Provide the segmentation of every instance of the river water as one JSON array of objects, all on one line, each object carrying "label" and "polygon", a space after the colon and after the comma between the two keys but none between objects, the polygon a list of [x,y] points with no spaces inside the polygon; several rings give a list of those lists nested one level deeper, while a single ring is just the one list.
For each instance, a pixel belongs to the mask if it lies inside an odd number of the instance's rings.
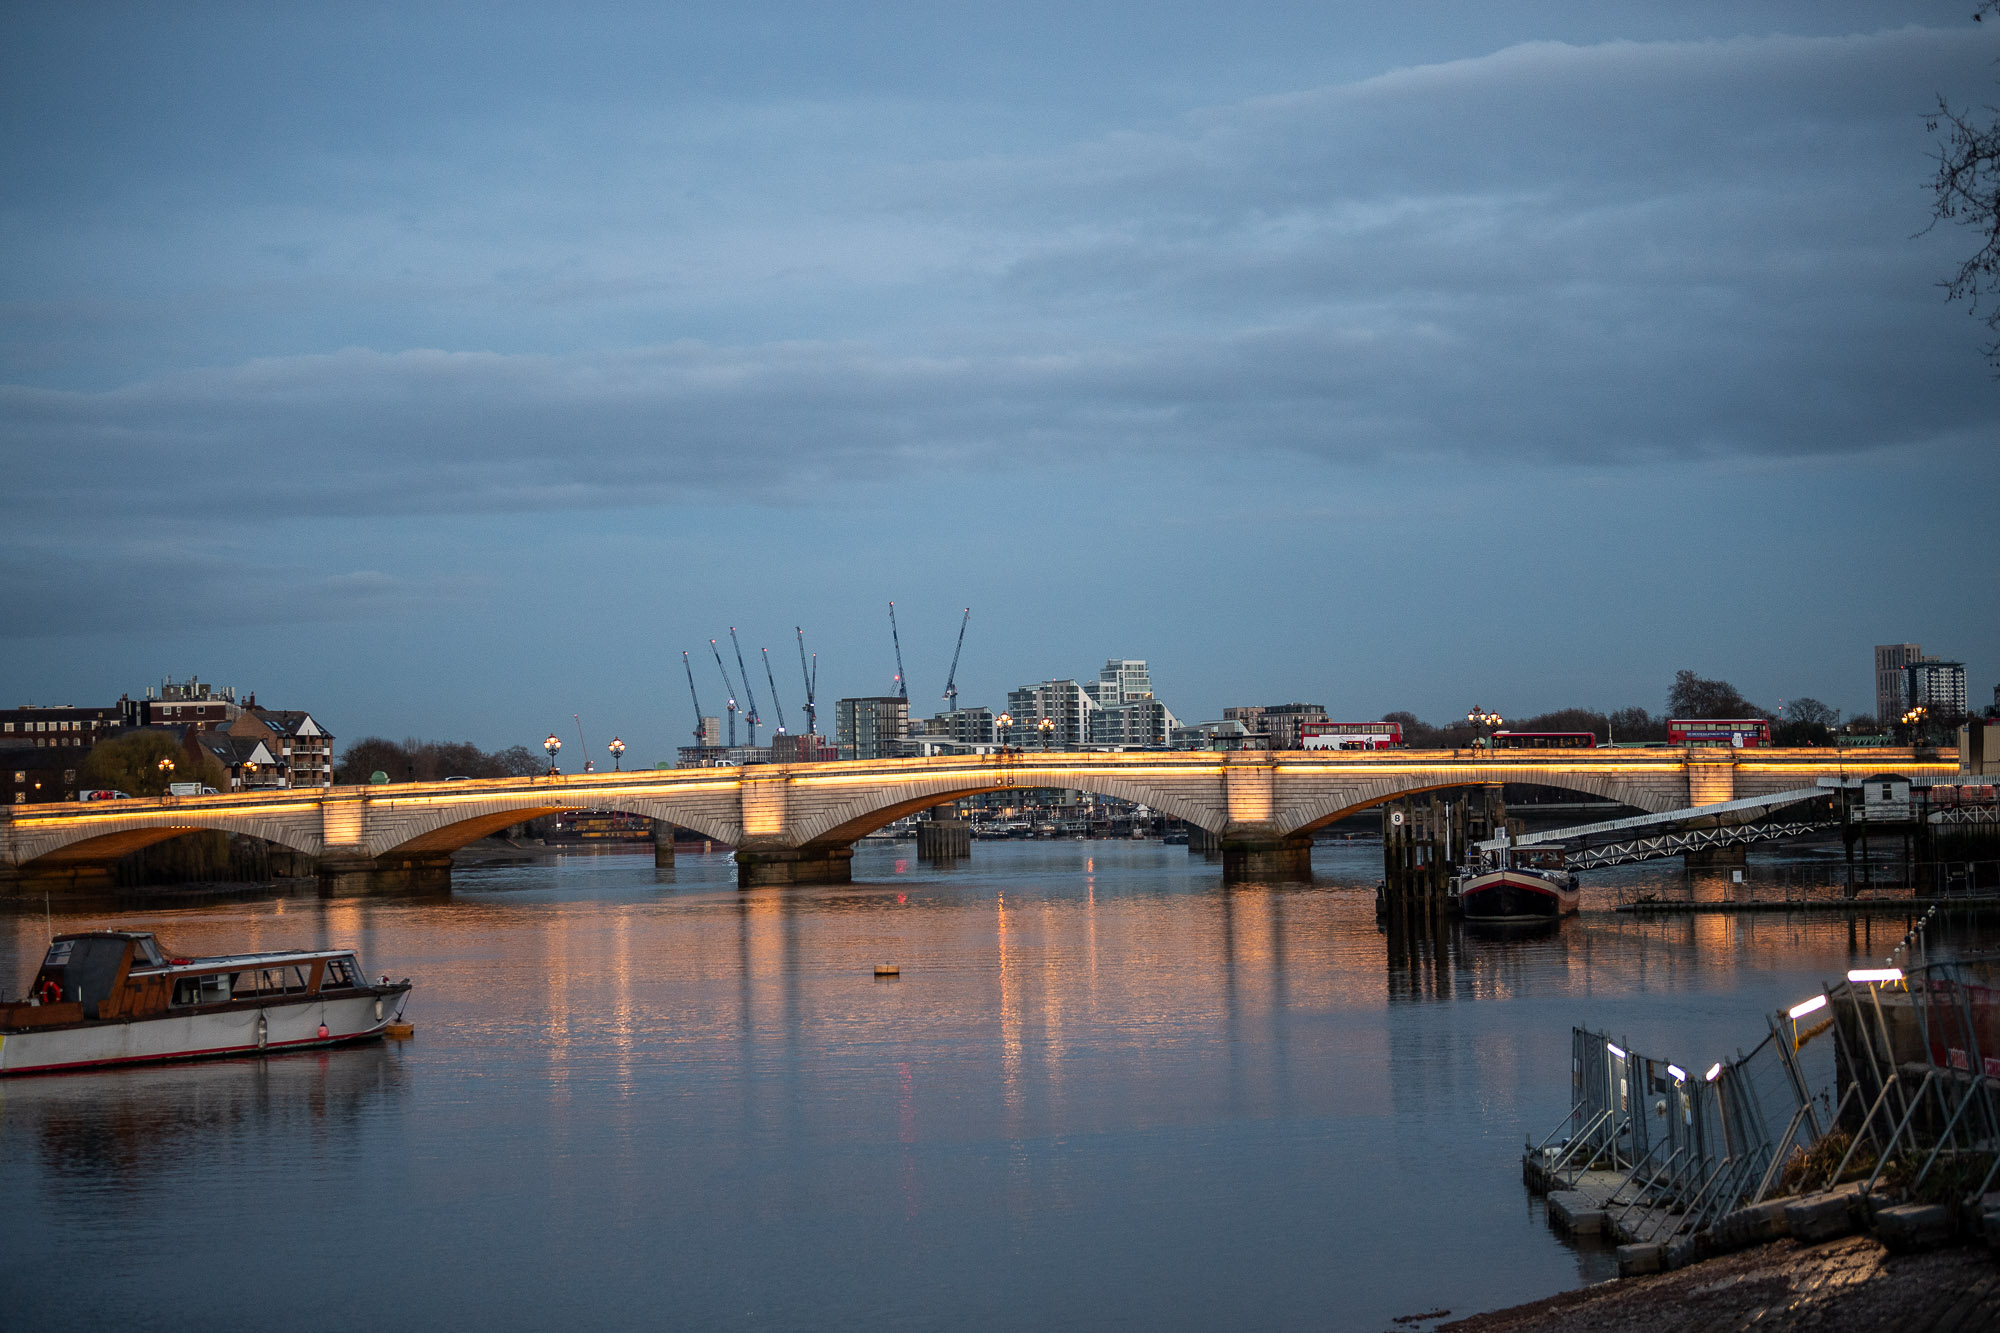
[{"label": "river water", "polygon": [[[6,1328],[245,1329],[302,1323],[360,1329],[980,1327],[1389,1329],[1399,1314],[1490,1309],[1610,1276],[1606,1256],[1563,1246],[1520,1184],[1518,1155],[1567,1109],[1570,1025],[1588,1022],[1695,1069],[1762,1039],[1765,1014],[1897,943],[1905,923],[1774,916],[1638,919],[1608,910],[1616,895],[1682,884],[1678,861],[1591,875],[1582,915],[1540,938],[1387,939],[1373,918],[1379,847],[1320,848],[1313,885],[1223,887],[1215,865],[1159,843],[983,843],[955,870],[919,865],[907,844],[860,848],[854,885],[738,893],[726,855],[686,856],[665,876],[649,856],[582,855],[540,865],[461,870],[447,898],[268,896],[94,915],[55,909],[54,929],[149,928],[183,955],[293,946],[359,946],[370,970],[415,978],[415,1039],[319,1054],[15,1080],[0,1084],[0,1316]],[[49,933],[39,904],[0,917],[0,986],[22,992]]]}]

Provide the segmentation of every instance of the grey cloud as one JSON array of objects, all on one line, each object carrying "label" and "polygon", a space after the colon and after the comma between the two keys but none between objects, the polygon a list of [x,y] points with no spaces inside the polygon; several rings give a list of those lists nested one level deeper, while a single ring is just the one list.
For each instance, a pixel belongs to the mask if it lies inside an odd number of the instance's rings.
[{"label": "grey cloud", "polygon": [[[242,497],[342,514],[626,505],[729,492],[789,504],[851,476],[935,477],[946,465],[1002,468],[1121,457],[1166,462],[1233,453],[1330,460],[1414,451],[1492,460],[1566,458],[1616,463],[1715,454],[1822,456],[1967,435],[1991,416],[1973,338],[1930,291],[1950,238],[1909,239],[1923,218],[1920,110],[1938,83],[1984,76],[1985,49],[1959,35],[1912,30],[1865,37],[1510,48],[1490,56],[1209,110],[1171,129],[1120,134],[1054,155],[899,164],[861,157],[843,184],[827,169],[759,185],[734,171],[716,224],[685,208],[649,237],[644,209],[561,175],[547,185],[529,236],[468,224],[471,252],[489,264],[515,246],[518,272],[451,265],[446,238],[482,204],[477,190],[404,239],[380,216],[345,235],[336,216],[316,222],[351,259],[331,276],[393,309],[398,255],[426,257],[415,297],[469,307],[531,293],[551,304],[631,303],[639,323],[715,322],[734,297],[746,322],[784,326],[786,298],[809,291],[827,321],[878,325],[867,339],[633,339],[561,352],[351,349],[153,375],[108,391],[0,388],[0,448],[30,509],[110,503],[172,512],[197,478],[226,475]],[[547,238],[572,214],[582,231],[568,264]],[[434,313],[388,317],[388,347]],[[508,339],[537,346],[533,321],[513,310]],[[460,345],[495,345],[461,321]]]},{"label": "grey cloud", "polygon": [[[38,542],[18,539],[0,542],[0,619],[16,639],[115,633],[164,634],[196,627],[267,628],[279,633],[295,633],[299,625],[351,623],[448,612],[490,595],[486,579],[470,575],[354,569],[330,574],[301,561],[285,548],[303,531],[299,526],[260,518],[251,508],[225,505],[209,508],[205,534],[125,536],[117,522],[104,520],[86,544]],[[251,529],[242,544],[232,544],[217,535],[230,528]],[[185,513],[164,523],[167,528],[193,527],[193,517]]]}]

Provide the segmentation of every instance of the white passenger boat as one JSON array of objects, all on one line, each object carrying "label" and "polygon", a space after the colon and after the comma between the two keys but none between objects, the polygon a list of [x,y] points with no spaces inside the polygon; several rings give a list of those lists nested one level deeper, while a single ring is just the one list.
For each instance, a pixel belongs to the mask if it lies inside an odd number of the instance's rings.
[{"label": "white passenger boat", "polygon": [[55,936],[25,1001],[0,1004],[0,1075],[78,1070],[111,1065],[323,1047],[379,1037],[400,1016],[412,983],[369,982],[353,950],[263,952],[208,958],[180,958],[164,955],[150,932],[94,931]]}]

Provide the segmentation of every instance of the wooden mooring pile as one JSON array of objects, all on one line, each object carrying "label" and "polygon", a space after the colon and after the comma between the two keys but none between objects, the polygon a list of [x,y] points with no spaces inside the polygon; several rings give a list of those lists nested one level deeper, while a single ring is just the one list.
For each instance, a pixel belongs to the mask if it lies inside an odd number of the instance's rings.
[{"label": "wooden mooring pile", "polygon": [[1441,914],[1450,908],[1451,880],[1465,868],[1470,846],[1509,830],[1519,833],[1519,822],[1509,823],[1501,787],[1496,784],[1445,794],[1416,795],[1389,802],[1381,807],[1384,860],[1382,903],[1384,910]]}]

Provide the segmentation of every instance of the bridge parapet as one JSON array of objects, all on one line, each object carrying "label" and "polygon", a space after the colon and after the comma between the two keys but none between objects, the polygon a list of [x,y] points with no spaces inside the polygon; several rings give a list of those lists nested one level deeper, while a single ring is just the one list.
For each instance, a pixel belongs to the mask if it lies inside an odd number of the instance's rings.
[{"label": "bridge parapet", "polygon": [[1218,836],[1230,877],[1299,873],[1307,866],[1313,829],[1387,800],[1429,790],[1513,782],[1565,788],[1655,812],[1812,785],[1820,778],[1894,771],[1914,777],[1955,775],[1957,754],[1883,750],[1606,750],[1494,751],[1025,753],[521,778],[0,808],[0,882],[102,866],[146,844],[204,828],[248,834],[310,853],[340,875],[437,874],[457,847],[518,822],[564,809],[609,808],[688,828],[736,849],[743,884],[845,879],[853,840],[904,815],[971,795],[1025,788],[1073,788],[1138,802]]}]

